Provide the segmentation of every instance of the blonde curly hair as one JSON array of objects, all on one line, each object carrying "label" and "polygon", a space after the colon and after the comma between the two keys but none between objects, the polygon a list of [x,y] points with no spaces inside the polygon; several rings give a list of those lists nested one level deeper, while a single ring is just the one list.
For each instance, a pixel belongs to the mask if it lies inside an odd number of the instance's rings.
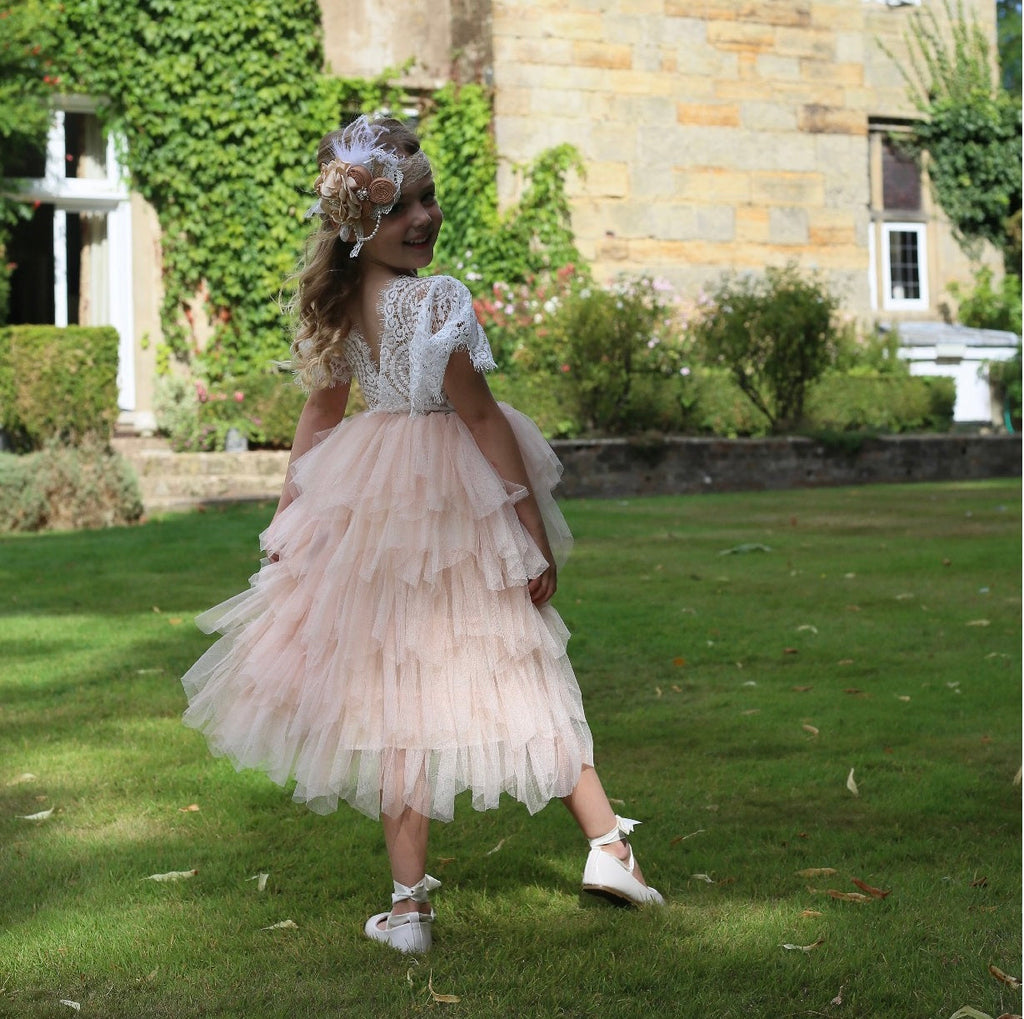
[{"label": "blonde curly hair", "polygon": [[[288,307],[297,320],[288,366],[295,374],[297,383],[307,391],[331,387],[335,376],[335,370],[341,358],[341,346],[352,326],[349,305],[361,282],[361,260],[351,257],[355,240],[341,240],[336,226],[327,216],[322,216],[307,240],[303,259],[291,279],[296,291]],[[407,159],[420,152],[419,138],[408,126],[394,119],[374,120],[374,126],[380,129],[379,145]],[[321,140],[317,149],[317,167],[322,166],[330,160],[339,144],[345,146],[347,129],[329,131]]]}]

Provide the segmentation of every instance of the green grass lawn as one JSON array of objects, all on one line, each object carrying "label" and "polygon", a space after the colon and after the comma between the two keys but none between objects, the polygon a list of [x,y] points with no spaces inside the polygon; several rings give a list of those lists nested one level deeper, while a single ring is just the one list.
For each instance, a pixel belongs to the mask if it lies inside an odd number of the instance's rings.
[{"label": "green grass lawn", "polygon": [[[243,588],[258,559],[257,534],[271,516],[266,504],[163,517],[138,528],[0,539],[0,1015],[37,1017],[284,1017],[448,1015],[455,1016],[947,1019],[965,1004],[993,1017],[1021,1011],[1021,994],[988,970],[1021,975],[1021,685],[1020,483],[1002,481],[567,503],[578,544],[555,601],[575,635],[570,647],[594,729],[600,773],[621,814],[647,820],[632,840],[648,877],[670,900],[663,911],[630,912],[580,900],[578,890],[586,845],[558,803],[532,818],[516,803],[433,827],[429,871],[442,879],[433,952],[423,961],[403,957],[361,937],[363,919],[387,906],[388,868],[378,825],[344,807],[332,817],[314,816],[259,774],[238,774],[178,721],[185,701],[177,678],[210,642],[192,625],[193,614]],[[195,869],[190,879],[154,883],[147,875]]]}]

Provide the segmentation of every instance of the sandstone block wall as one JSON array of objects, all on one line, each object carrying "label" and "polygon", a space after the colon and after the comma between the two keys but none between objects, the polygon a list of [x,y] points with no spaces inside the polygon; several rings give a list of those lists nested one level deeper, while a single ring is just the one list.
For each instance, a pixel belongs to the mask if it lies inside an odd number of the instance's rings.
[{"label": "sandstone block wall", "polygon": [[[579,148],[587,168],[586,178],[573,182],[574,223],[580,248],[601,277],[645,270],[666,277],[690,297],[725,269],[754,270],[791,260],[826,273],[852,313],[869,313],[869,119],[912,116],[899,70],[881,46],[900,54],[909,21],[920,9],[866,0],[495,0],[491,6],[496,143],[506,160],[498,183],[504,200],[515,200],[520,183],[514,168],[545,148],[567,141]],[[931,247],[937,304],[949,278],[969,279],[968,264],[945,231]],[[965,0],[964,6],[994,35],[995,6],[988,0]],[[929,2],[929,9],[943,20],[943,7]]]}]

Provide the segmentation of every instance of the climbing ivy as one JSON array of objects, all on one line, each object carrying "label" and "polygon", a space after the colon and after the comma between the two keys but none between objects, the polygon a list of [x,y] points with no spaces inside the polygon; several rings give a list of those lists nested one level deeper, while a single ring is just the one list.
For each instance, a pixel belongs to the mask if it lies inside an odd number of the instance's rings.
[{"label": "climbing ivy", "polygon": [[484,86],[449,84],[433,95],[422,129],[424,147],[432,161],[446,223],[437,248],[435,267],[459,277],[477,294],[496,282],[520,284],[538,275],[548,275],[569,264],[580,266],[582,259],[575,245],[565,177],[572,170],[582,173],[581,158],[570,144],[542,151],[529,166],[518,168],[525,182],[520,202],[499,213],[496,181],[499,159],[493,136],[491,98]]},{"label": "climbing ivy", "polygon": [[1008,271],[1020,272],[1021,157],[1021,110],[1019,96],[1013,96],[998,82],[989,40],[975,18],[966,18],[961,1],[944,0],[948,32],[941,27],[933,9],[917,14],[907,33],[909,62],[897,61],[906,82],[909,97],[925,118],[912,126],[908,147],[919,158],[927,152],[929,177],[936,200],[950,220],[956,237],[970,254],[982,239],[1002,249]]},{"label": "climbing ivy", "polygon": [[[162,229],[164,341],[179,358],[192,361],[201,374],[213,379],[263,368],[288,349],[287,323],[277,300],[282,281],[293,267],[307,229],[303,221],[313,175],[312,148],[322,131],[338,122],[340,110],[385,105],[392,96],[386,82],[347,82],[318,73],[323,61],[317,0],[258,0],[242,6],[212,0],[127,0],[116,5],[87,0],[62,0],[60,36],[69,42],[64,61],[75,90],[106,98],[100,114],[124,139],[133,186],[156,207]],[[213,337],[200,350],[201,314],[208,316]]]},{"label": "climbing ivy", "polygon": [[[17,0],[17,6],[31,11],[34,23],[51,25],[52,63],[43,81],[34,47],[44,35],[38,27],[0,38],[18,38],[18,87],[94,96],[105,127],[126,141],[122,155],[134,189],[154,206],[161,226],[163,365],[174,356],[209,381],[261,371],[287,351],[290,327],[278,298],[309,230],[304,218],[314,171],[312,149],[322,132],[359,111],[402,111],[417,101],[392,83],[400,71],[391,71],[374,80],[343,80],[318,71],[324,65],[318,0],[252,0],[246,6],[206,0]],[[499,216],[490,95],[483,87],[448,85],[426,100],[421,130],[437,174],[448,219],[438,259],[477,289],[484,279],[519,280],[577,257],[572,239],[563,179],[576,157],[567,147],[544,155],[527,171],[523,202]],[[8,111],[7,94],[0,91],[0,128]]]}]

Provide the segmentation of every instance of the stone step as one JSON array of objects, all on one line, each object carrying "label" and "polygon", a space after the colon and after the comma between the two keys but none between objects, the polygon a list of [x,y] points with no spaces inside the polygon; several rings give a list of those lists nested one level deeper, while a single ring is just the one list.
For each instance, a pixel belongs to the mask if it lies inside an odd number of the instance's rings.
[{"label": "stone step", "polygon": [[132,464],[138,477],[143,503],[147,511],[184,507],[210,501],[275,500],[279,497],[286,471],[289,451],[253,451],[242,453],[209,452],[203,453],[174,453],[167,447],[137,445],[133,448],[119,450]]}]

